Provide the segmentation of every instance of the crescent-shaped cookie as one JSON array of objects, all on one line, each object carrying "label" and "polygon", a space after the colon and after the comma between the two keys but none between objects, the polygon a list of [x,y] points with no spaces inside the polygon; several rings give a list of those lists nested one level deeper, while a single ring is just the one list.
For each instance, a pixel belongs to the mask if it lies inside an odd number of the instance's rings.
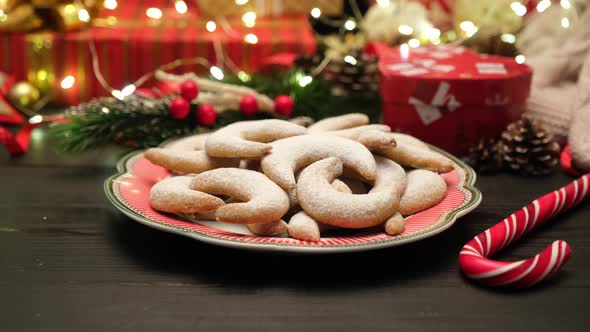
[{"label": "crescent-shaped cookie", "polygon": [[287,226],[288,230],[289,236],[296,239],[304,241],[320,241],[320,228],[317,222],[303,211],[302,211],[292,216]]},{"label": "crescent-shaped cookie", "polygon": [[296,184],[294,173],[301,168],[321,159],[332,157],[338,157],[346,167],[351,169],[367,180],[372,180],[375,178],[376,168],[375,159],[369,150],[360,143],[340,137],[329,135],[303,135],[284,139],[271,143],[272,147],[272,152],[262,158],[261,165],[262,171],[271,179],[276,183],[285,189],[294,188]]},{"label": "crescent-shaped cookie", "polygon": [[204,150],[204,144],[206,139],[211,133],[204,133],[202,134],[198,134],[185,137],[175,140],[164,146],[164,148],[169,149],[189,151],[194,150]]},{"label": "crescent-shaped cookie", "polygon": [[209,156],[218,157],[245,158],[255,158],[263,156],[271,150],[272,146],[267,143],[275,140],[308,133],[306,128],[290,122],[276,119],[270,119],[268,120],[246,121],[237,122],[229,125],[211,134],[205,141],[205,150]]},{"label": "crescent-shaped cookie", "polygon": [[314,163],[303,170],[297,185],[297,195],[301,206],[308,215],[319,222],[343,228],[362,228],[374,226],[382,223],[390,217],[398,208],[400,196],[405,187],[405,172],[402,167],[390,160],[381,157],[377,162],[377,176],[374,186],[368,194],[362,195],[356,195],[339,192],[331,186],[331,182],[343,172],[343,164],[338,158],[327,158]]},{"label": "crescent-shaped cookie", "polygon": [[155,184],[150,191],[150,203],[151,207],[158,211],[174,213],[202,213],[212,211],[224,206],[224,201],[218,197],[190,189],[189,185],[194,178],[190,176],[175,176],[163,180]]},{"label": "crescent-shaped cookie", "polygon": [[209,157],[204,151],[194,150],[184,150],[168,148],[149,148],[144,154],[145,158],[154,164],[161,166],[175,173],[182,174],[197,174],[209,170],[224,167],[238,167],[240,160],[238,159]]},{"label": "crescent-shaped cookie", "polygon": [[397,235],[402,234],[405,229],[405,222],[402,216],[399,212],[396,212],[386,221],[384,226],[385,232],[386,234],[394,236]]},{"label": "crescent-shaped cookie", "polygon": [[366,125],[369,123],[369,118],[367,115],[360,113],[351,113],[343,115],[327,118],[319,121],[312,125],[308,126],[309,133],[318,133],[322,132],[339,130],[344,129]]},{"label": "crescent-shaped cookie", "polygon": [[407,188],[401,198],[399,209],[399,212],[404,216],[410,215],[427,209],[437,204],[445,197],[447,190],[447,186],[445,180],[437,173],[426,170],[416,169],[417,170],[412,170],[407,173]]},{"label": "crescent-shaped cookie", "polygon": [[379,144],[375,144],[375,142],[362,136],[359,139],[360,142],[374,152],[390,159],[404,166],[408,167],[426,169],[442,173],[445,173],[453,170],[453,163],[447,158],[429,149],[418,148],[416,144],[408,144],[407,141],[401,140],[396,140],[396,146],[386,146]]},{"label": "crescent-shaped cookie", "polygon": [[377,146],[381,145],[386,146],[395,146],[396,142],[393,136],[389,135],[390,127],[385,125],[375,124],[367,125],[346,129],[324,132],[322,134],[339,136],[360,142],[364,144],[366,142],[368,146]]},{"label": "crescent-shaped cookie", "polygon": [[247,227],[253,234],[263,236],[275,236],[287,232],[288,230],[287,224],[282,220],[264,223],[248,224]]},{"label": "crescent-shaped cookie", "polygon": [[289,208],[289,199],[286,192],[263,174],[255,171],[235,168],[219,168],[196,175],[190,185],[192,189],[215,195],[225,195],[236,199],[242,202],[227,204],[219,208],[215,215],[217,220],[232,223],[248,224],[259,223],[265,223],[280,220]]}]

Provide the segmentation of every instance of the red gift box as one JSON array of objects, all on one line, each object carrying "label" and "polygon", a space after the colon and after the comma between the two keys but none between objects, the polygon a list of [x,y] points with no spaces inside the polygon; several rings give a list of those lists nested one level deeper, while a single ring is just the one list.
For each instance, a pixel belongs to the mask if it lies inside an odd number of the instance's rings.
[{"label": "red gift box", "polygon": [[390,49],[380,54],[379,69],[381,78],[380,89],[383,101],[383,122],[389,125],[395,130],[408,133],[455,154],[462,155],[483,137],[497,137],[509,123],[521,117],[529,94],[532,71],[527,65],[516,63],[512,58],[508,58],[478,54],[460,47],[442,46],[425,46],[412,49],[403,44],[400,48]]},{"label": "red gift box", "polygon": [[[28,80],[46,90],[53,88],[57,103],[72,104],[109,94],[99,83],[93,72],[89,41],[93,41],[96,46],[101,71],[106,81],[115,89],[121,89],[145,74],[162,65],[180,58],[204,57],[212,64],[217,64],[220,51],[215,49],[214,42],[218,42],[225,57],[237,65],[239,69],[249,73],[257,69],[269,55],[282,52],[313,53],[315,49],[315,39],[306,17],[300,16],[273,18],[257,18],[255,27],[247,28],[240,18],[217,19],[217,28],[213,33],[205,29],[208,19],[200,18],[198,6],[188,2],[188,12],[182,16],[174,9],[174,2],[166,0],[127,0],[118,2],[118,7],[114,10],[102,9],[90,27],[84,31],[63,33],[45,32],[28,34],[22,33],[0,33],[0,70],[13,74],[17,80]],[[66,90],[60,88],[60,81],[69,75],[75,78],[75,86]],[[150,7],[161,8],[162,19],[147,18],[146,10]],[[198,65],[182,66],[181,71],[194,71],[206,74],[206,69]],[[246,34],[253,34],[258,38],[254,44],[244,42]],[[226,73],[231,71],[226,66]]]}]

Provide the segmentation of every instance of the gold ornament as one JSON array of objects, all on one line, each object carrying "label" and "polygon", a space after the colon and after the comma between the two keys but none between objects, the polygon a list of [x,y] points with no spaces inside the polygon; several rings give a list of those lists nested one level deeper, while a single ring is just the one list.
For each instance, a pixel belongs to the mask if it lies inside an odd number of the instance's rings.
[{"label": "gold ornament", "polygon": [[18,107],[30,108],[36,104],[40,99],[40,94],[39,90],[28,82],[24,81],[20,81],[13,85],[9,91],[7,95],[9,101],[13,104]]}]

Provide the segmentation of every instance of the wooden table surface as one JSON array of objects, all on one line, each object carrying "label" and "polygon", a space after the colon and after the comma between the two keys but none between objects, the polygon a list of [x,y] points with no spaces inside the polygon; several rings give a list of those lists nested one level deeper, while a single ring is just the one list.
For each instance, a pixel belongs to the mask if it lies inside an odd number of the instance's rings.
[{"label": "wooden table surface", "polygon": [[160,232],[139,224],[117,212],[106,200],[102,187],[104,179],[113,173],[116,161],[124,151],[113,149],[75,157],[56,154],[44,131],[35,131],[30,152],[12,160],[5,151],[0,151],[1,188],[0,193],[0,331],[218,331],[369,331],[382,330],[417,331],[583,331],[590,325],[588,306],[590,302],[590,209],[588,203],[560,217],[557,222],[543,227],[499,257],[513,260],[531,256],[556,239],[568,240],[573,249],[572,258],[564,270],[547,283],[525,291],[494,291],[478,287],[462,277],[457,264],[457,253],[466,241],[538,196],[568,182],[569,178],[559,172],[550,177],[534,179],[505,175],[479,178],[477,184],[483,194],[483,202],[477,210],[461,219],[451,228],[438,236],[406,246],[365,253],[318,256],[304,256],[247,252],[210,246],[187,238]]}]

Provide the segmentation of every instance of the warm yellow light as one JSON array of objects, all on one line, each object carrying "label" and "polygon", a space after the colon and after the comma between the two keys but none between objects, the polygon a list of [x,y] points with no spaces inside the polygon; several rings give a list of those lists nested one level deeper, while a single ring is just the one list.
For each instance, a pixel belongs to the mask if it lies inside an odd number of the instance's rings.
[{"label": "warm yellow light", "polygon": [[527,13],[527,9],[526,8],[522,3],[518,2],[514,1],[516,2],[512,2],[511,5],[510,5],[515,14],[519,16],[523,16]]},{"label": "warm yellow light", "polygon": [[313,79],[312,78],[311,76],[303,76],[299,81],[299,85],[302,87],[304,87],[311,83]]},{"label": "warm yellow light", "polygon": [[551,5],[552,4],[550,0],[542,0],[537,4],[536,8],[538,12],[542,12],[549,8]]},{"label": "warm yellow light", "polygon": [[163,15],[161,10],[159,8],[151,7],[146,10],[146,16],[153,19],[160,19],[162,16]]},{"label": "warm yellow light", "polygon": [[321,10],[318,8],[312,8],[312,11],[311,9],[310,14],[312,17],[317,19],[318,18],[321,16]]},{"label": "warm yellow light", "polygon": [[413,38],[408,41],[408,45],[413,48],[415,48],[419,47],[421,43],[420,42],[418,39]]},{"label": "warm yellow light", "polygon": [[67,14],[73,14],[76,10],[76,6],[73,4],[66,4],[68,5],[64,6],[64,12]]},{"label": "warm yellow light", "polygon": [[224,77],[223,71],[218,67],[217,66],[213,66],[210,68],[210,72],[213,77],[219,80],[222,80]]},{"label": "warm yellow light", "polygon": [[414,29],[407,25],[403,24],[398,27],[398,31],[403,35],[410,35],[413,33]]},{"label": "warm yellow light", "polygon": [[235,0],[235,4],[238,5],[244,5],[248,3],[248,0]]},{"label": "warm yellow light", "polygon": [[377,0],[377,4],[382,7],[386,7],[390,6],[391,3],[390,0]]},{"label": "warm yellow light", "polygon": [[210,32],[214,32],[216,29],[216,23],[212,21],[208,21],[206,24],[206,30]]},{"label": "warm yellow light", "polygon": [[69,89],[73,87],[75,83],[75,79],[72,75],[68,75],[61,81],[60,85],[62,89]]},{"label": "warm yellow light", "polygon": [[441,32],[439,29],[435,28],[430,28],[426,30],[424,34],[426,37],[427,38],[431,40],[435,40],[441,37]]},{"label": "warm yellow light", "polygon": [[511,44],[515,43],[516,39],[516,36],[512,34],[508,33],[506,33],[501,35],[501,40],[504,42]]},{"label": "warm yellow light", "polygon": [[566,9],[570,9],[571,8],[571,4],[569,0],[560,0],[560,4],[562,8]]},{"label": "warm yellow light", "polygon": [[81,9],[78,13],[78,17],[80,21],[85,22],[89,22],[90,20],[90,16],[89,12],[85,9]]},{"label": "warm yellow light", "polygon": [[249,11],[242,15],[242,20],[245,26],[250,28],[254,26],[255,25],[256,17],[256,13]]},{"label": "warm yellow light", "polygon": [[130,84],[126,86],[121,90],[121,94],[124,98],[125,97],[129,96],[135,92],[136,88],[137,87],[133,84]]},{"label": "warm yellow light", "polygon": [[346,30],[351,31],[355,29],[356,28],[356,24],[353,20],[349,19],[344,23],[344,27]]},{"label": "warm yellow light", "polygon": [[400,45],[400,57],[404,60],[408,59],[409,53],[409,47],[407,43],[404,43]]},{"label": "warm yellow light", "polygon": [[472,36],[478,31],[478,27],[471,21],[462,21],[459,26],[466,34],[468,38]]},{"label": "warm yellow light", "polygon": [[526,61],[526,57],[525,56],[521,54],[522,55],[518,55],[515,57],[515,61],[520,64],[524,63]]},{"label": "warm yellow light", "polygon": [[175,2],[175,7],[176,11],[180,14],[185,14],[188,10],[187,4],[182,0],[178,0],[176,1]]},{"label": "warm yellow light", "polygon": [[244,41],[251,44],[257,44],[258,42],[258,37],[254,34],[250,33],[246,35],[245,34]]},{"label": "warm yellow light", "polygon": [[114,90],[111,92],[114,97],[120,100],[123,100],[124,98],[124,97],[121,91],[119,90]]},{"label": "warm yellow light", "polygon": [[37,75],[37,80],[42,81],[43,81],[47,80],[48,76],[48,72],[46,70],[42,69],[38,71],[36,77]]},{"label": "warm yellow light", "polygon": [[117,8],[118,4],[116,0],[105,0],[104,2],[104,6],[106,9],[113,10]]},{"label": "warm yellow light", "polygon": [[568,29],[570,26],[570,22],[568,18],[567,17],[563,17],[561,20],[561,25],[564,29]]},{"label": "warm yellow light", "polygon": [[237,75],[240,80],[244,82],[250,81],[251,78],[250,75],[243,71],[239,71]]},{"label": "warm yellow light", "polygon": [[350,55],[346,55],[344,58],[344,61],[352,65],[356,65],[357,63],[356,57],[355,59],[354,57]]},{"label": "warm yellow light", "polygon": [[40,123],[43,121],[43,117],[40,115],[36,115],[34,116],[29,119],[29,123],[31,124],[35,124]]}]

